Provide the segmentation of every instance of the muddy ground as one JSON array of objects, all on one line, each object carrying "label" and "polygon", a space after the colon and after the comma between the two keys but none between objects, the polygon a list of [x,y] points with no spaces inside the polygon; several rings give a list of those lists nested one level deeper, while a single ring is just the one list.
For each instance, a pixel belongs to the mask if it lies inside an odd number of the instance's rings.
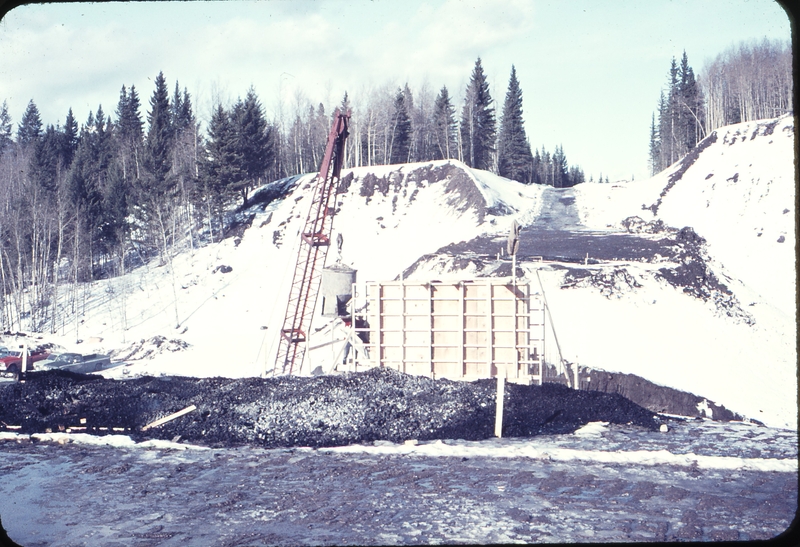
[{"label": "muddy ground", "polygon": [[[23,433],[64,431],[68,428],[86,427],[89,432],[101,432],[118,428],[142,438],[175,439],[212,446],[258,445],[264,447],[333,446],[380,440],[400,442],[410,439],[486,439],[494,436],[496,381],[487,379],[468,383],[408,375],[389,369],[376,368],[368,371],[334,376],[229,379],[225,378],[145,377],[127,380],[114,380],[60,371],[30,372],[26,382],[0,385],[0,423],[20,426]],[[504,435],[520,437],[573,431],[590,421],[604,421],[656,429],[660,423],[656,415],[617,394],[573,390],[558,384],[531,386],[508,384],[505,391]],[[140,431],[145,425],[195,404],[197,409],[160,427]]]}]

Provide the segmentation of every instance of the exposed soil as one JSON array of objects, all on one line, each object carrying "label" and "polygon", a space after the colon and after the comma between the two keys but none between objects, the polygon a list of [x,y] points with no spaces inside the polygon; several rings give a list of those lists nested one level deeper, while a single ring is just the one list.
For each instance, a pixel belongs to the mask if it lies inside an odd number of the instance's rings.
[{"label": "exposed soil", "polygon": [[[251,444],[266,447],[333,446],[382,440],[392,441],[444,439],[480,440],[494,437],[496,380],[488,379],[467,383],[402,374],[393,370],[376,368],[365,372],[308,378],[291,377],[232,379],[227,378],[145,377],[121,381],[60,371],[30,372],[26,382],[0,385],[0,421],[8,425],[20,425],[24,433],[56,431],[83,425],[90,432],[102,433],[99,428],[121,428],[138,436],[165,439],[179,438],[188,442],[217,446]],[[529,385],[507,384],[505,392],[504,435],[517,437],[570,432],[591,421],[631,424],[653,429],[661,424],[655,414],[616,394],[573,390],[559,384]],[[140,431],[144,425],[195,404],[197,409],[162,426]]]},{"label": "exposed soil", "polygon": [[714,131],[699,143],[685,156],[679,161],[678,169],[669,176],[668,183],[662,191],[657,201],[648,207],[642,206],[643,209],[649,209],[656,214],[662,202],[663,198],[682,177],[689,167],[695,163],[702,151],[717,141],[717,132]]},{"label": "exposed soil", "polygon": [[[729,410],[723,406],[691,393],[655,384],[637,375],[621,373],[614,373],[596,369],[580,368],[579,379],[581,390],[592,390],[610,393],[618,393],[639,405],[653,412],[670,414],[691,417],[706,417],[721,421],[742,420],[743,417]],[[705,404],[710,410],[708,416],[703,407]]]}]

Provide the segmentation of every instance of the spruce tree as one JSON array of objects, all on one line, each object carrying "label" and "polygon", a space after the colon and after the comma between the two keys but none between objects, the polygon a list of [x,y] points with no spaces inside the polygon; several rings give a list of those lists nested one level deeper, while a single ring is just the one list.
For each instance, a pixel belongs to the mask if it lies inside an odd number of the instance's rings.
[{"label": "spruce tree", "polygon": [[244,178],[241,169],[241,159],[237,152],[235,131],[228,114],[220,103],[212,113],[207,130],[208,136],[205,147],[206,153],[201,164],[202,175],[201,180],[209,207],[216,212],[227,199]]},{"label": "spruce tree", "polygon": [[254,186],[260,183],[273,160],[273,156],[271,148],[271,130],[267,122],[260,102],[252,86],[243,100],[235,104],[232,113],[232,121],[235,137],[236,158],[240,161],[241,180],[236,182],[234,190],[238,192],[243,199],[243,207],[247,207],[249,190]]},{"label": "spruce tree", "polygon": [[143,129],[144,123],[141,119],[139,98],[134,86],[131,86],[130,93],[127,93],[123,84],[120,94],[120,99],[116,110],[118,133],[122,140],[126,143],[140,145],[144,136]]},{"label": "spruce tree", "polygon": [[544,184],[542,177],[542,157],[538,149],[536,149],[532,159],[531,170],[531,182],[537,184]]},{"label": "spruce tree", "polygon": [[158,73],[155,82],[156,87],[150,101],[150,110],[147,116],[149,126],[145,143],[144,165],[151,177],[147,188],[149,197],[159,204],[171,192],[172,186],[169,176],[171,165],[171,149],[173,141],[170,106],[166,82],[162,72]]},{"label": "spruce tree", "polygon": [[171,114],[170,119],[174,134],[174,139],[177,140],[178,136],[183,128],[181,119],[183,106],[182,103],[182,96],[180,92],[178,80],[176,80],[172,101],[170,105],[170,112]]},{"label": "spruce tree", "polygon": [[182,131],[189,129],[194,130],[196,120],[193,111],[191,100],[191,96],[189,93],[187,88],[184,88],[181,104],[181,108],[178,117],[178,123]]},{"label": "spruce tree", "polygon": [[42,130],[42,124],[38,109],[33,100],[31,98],[23,115],[17,131],[17,142],[20,146],[25,147],[33,143],[40,138]]},{"label": "spruce tree", "polygon": [[561,188],[570,186],[570,182],[568,178],[568,165],[566,157],[563,151],[563,147],[559,144],[552,155],[553,169],[553,186],[557,188]]},{"label": "spruce tree", "polygon": [[695,77],[693,69],[689,66],[686,52],[684,51],[682,57],[679,72],[679,95],[681,116],[679,117],[681,142],[684,153],[690,151],[702,137],[704,121],[702,93]]},{"label": "spruce tree", "polygon": [[[82,127],[79,145],[68,178],[68,185],[71,202],[78,211],[81,223],[91,234],[96,223],[100,218],[102,200],[101,191],[101,180],[108,166],[108,158],[104,152],[105,147],[104,136],[97,133],[98,121],[90,111],[87,121]],[[98,113],[102,116],[102,110]]]},{"label": "spruce tree", "polygon": [[407,163],[409,160],[410,149],[412,136],[412,129],[411,120],[408,111],[408,106],[406,102],[406,94],[402,89],[398,88],[395,98],[392,119],[392,131],[390,145],[390,152],[389,163],[394,164]]},{"label": "spruce tree", "polygon": [[652,174],[657,173],[671,165],[691,150],[704,135],[705,115],[704,102],[701,89],[689,64],[687,55],[684,51],[679,65],[673,56],[668,74],[666,95],[662,88],[658,106],[658,122],[651,122],[649,158]]},{"label": "spruce tree", "polygon": [[64,166],[62,152],[63,134],[52,125],[48,125],[41,137],[34,142],[33,147],[34,151],[30,161],[30,175],[32,182],[49,194],[54,193],[57,186],[57,174]]},{"label": "spruce tree", "polygon": [[527,183],[531,182],[530,172],[532,161],[532,156],[529,143],[525,134],[522,105],[522,94],[516,74],[515,68],[512,64],[512,69],[504,105],[498,141],[498,174],[516,181]]},{"label": "spruce tree", "polygon": [[0,155],[2,155],[3,151],[9,147],[12,143],[12,119],[8,111],[7,101],[5,99],[0,110]]},{"label": "spruce tree", "polygon": [[67,168],[71,165],[75,155],[79,143],[78,124],[74,117],[71,107],[70,106],[65,122],[63,136],[62,151],[62,155],[64,159],[64,167]]},{"label": "spruce tree", "polygon": [[115,162],[109,166],[107,177],[107,184],[100,197],[102,201],[101,212],[101,219],[99,223],[100,240],[103,245],[103,249],[107,254],[122,245],[130,229],[128,221],[129,205],[129,188],[119,164]]},{"label": "spruce tree", "polygon": [[128,92],[123,84],[116,112],[117,119],[116,130],[117,144],[122,178],[130,184],[140,178],[140,168],[142,160],[141,154],[144,136],[143,127],[144,123],[141,118],[139,97],[133,84]]},{"label": "spruce tree", "polygon": [[434,103],[433,122],[434,140],[433,159],[449,159],[457,156],[456,141],[456,135],[457,127],[455,119],[455,110],[453,106],[446,86],[443,86],[436,98]]},{"label": "spruce tree", "polygon": [[655,114],[653,113],[651,121],[649,152],[649,157],[650,175],[653,176],[660,171],[660,144],[658,134],[658,132],[655,121]]},{"label": "spruce tree", "polygon": [[472,73],[466,92],[465,102],[462,111],[461,126],[462,148],[462,157],[468,166],[480,169],[489,170],[493,167],[493,156],[495,149],[496,124],[494,110],[487,80],[483,70],[480,57],[478,58]]}]

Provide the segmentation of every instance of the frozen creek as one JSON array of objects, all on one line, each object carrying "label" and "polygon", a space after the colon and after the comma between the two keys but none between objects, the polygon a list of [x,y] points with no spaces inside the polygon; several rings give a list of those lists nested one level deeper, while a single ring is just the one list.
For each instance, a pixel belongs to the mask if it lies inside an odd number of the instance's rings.
[{"label": "frozen creek", "polygon": [[211,449],[153,440],[137,444],[123,436],[96,437],[60,434],[23,436],[4,433],[0,440],[2,482],[0,486],[0,515],[10,537],[25,547],[95,545],[107,546],[396,544],[609,541],[735,540],[768,539],[788,529],[797,511],[797,432],[735,422],[670,421],[670,432],[661,433],[634,426],[592,423],[571,434],[479,441],[452,440],[397,444],[384,441],[348,447],[272,449],[246,447]]}]

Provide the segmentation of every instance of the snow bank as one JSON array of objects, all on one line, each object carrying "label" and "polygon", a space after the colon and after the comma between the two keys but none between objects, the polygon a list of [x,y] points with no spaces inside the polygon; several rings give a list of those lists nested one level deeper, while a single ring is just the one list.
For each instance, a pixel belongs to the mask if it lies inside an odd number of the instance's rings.
[{"label": "snow bank", "polygon": [[665,450],[619,450],[615,451],[587,450],[553,447],[540,448],[531,442],[499,442],[494,446],[487,442],[456,441],[445,443],[441,441],[415,444],[409,443],[399,444],[381,443],[376,446],[358,445],[330,448],[323,448],[318,450],[340,453],[362,453],[386,455],[398,455],[472,458],[476,457],[499,458],[526,458],[540,460],[566,462],[586,462],[623,465],[661,466],[667,465],[705,469],[730,470],[746,470],[788,472],[797,472],[798,462],[796,458],[749,458],[700,455],[692,453],[682,454],[675,454]]}]

